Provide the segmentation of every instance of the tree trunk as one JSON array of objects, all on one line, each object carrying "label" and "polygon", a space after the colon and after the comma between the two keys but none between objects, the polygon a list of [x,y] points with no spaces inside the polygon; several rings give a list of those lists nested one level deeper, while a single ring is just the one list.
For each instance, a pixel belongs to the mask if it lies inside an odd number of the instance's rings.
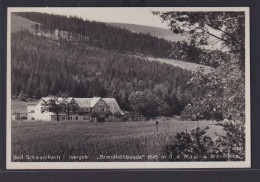
[{"label": "tree trunk", "polygon": [[58,112],[56,112],[57,120],[58,122],[59,120],[59,116]]},{"label": "tree trunk", "polygon": [[68,120],[70,120],[70,112],[69,111],[67,112]]}]

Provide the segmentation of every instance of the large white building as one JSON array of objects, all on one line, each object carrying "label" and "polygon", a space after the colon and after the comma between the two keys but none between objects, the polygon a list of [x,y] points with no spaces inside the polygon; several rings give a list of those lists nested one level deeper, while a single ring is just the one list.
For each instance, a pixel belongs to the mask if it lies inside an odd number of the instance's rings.
[{"label": "large white building", "polygon": [[123,114],[117,102],[114,98],[103,98],[99,97],[89,98],[75,98],[71,97],[66,99],[62,98],[44,97],[39,100],[39,102],[34,105],[30,104],[27,107],[27,114],[28,120],[39,120],[50,121],[57,120],[57,116],[56,113],[47,111],[44,108],[46,103],[51,100],[55,100],[58,104],[64,102],[72,104],[76,108],[72,111],[62,111],[58,113],[59,117],[59,120],[81,120],[104,121],[110,121],[119,120],[121,115]]}]

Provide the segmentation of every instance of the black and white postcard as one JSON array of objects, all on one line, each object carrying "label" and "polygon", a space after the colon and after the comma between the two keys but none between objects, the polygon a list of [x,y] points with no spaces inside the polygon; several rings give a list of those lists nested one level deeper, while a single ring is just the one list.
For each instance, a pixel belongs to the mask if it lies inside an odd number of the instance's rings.
[{"label": "black and white postcard", "polygon": [[34,8],[8,8],[7,41],[7,136],[6,159],[7,169],[105,169],[192,168],[251,168],[250,111],[249,7],[229,8],[147,8],[128,7],[122,8]]}]

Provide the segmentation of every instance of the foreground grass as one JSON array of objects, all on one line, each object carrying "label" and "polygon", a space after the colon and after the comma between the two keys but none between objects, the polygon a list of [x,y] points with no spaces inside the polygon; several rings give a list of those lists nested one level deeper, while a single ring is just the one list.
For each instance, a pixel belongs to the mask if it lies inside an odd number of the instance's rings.
[{"label": "foreground grass", "polygon": [[[161,156],[165,155],[165,148],[166,144],[170,144],[174,139],[175,135],[179,132],[187,130],[188,131],[197,127],[197,122],[191,121],[181,121],[174,119],[167,121],[159,121],[159,130],[157,133],[154,121],[146,122],[115,122],[93,123],[82,121],[65,121],[55,122],[33,121],[12,121],[12,156],[18,156],[18,158],[13,158],[12,161],[111,161],[106,159],[100,159],[100,155],[109,156],[118,155],[143,156],[142,161],[147,161],[147,155],[156,155]],[[207,135],[213,138],[216,137],[215,132],[219,134],[223,134],[223,129],[211,121],[199,121],[198,126],[202,128],[209,126],[210,128]],[[88,156],[88,159],[73,159],[69,156]],[[36,157],[47,156],[49,157],[35,159]],[[152,160],[161,160],[156,158]],[[59,158],[55,158],[55,156],[59,156]]]}]

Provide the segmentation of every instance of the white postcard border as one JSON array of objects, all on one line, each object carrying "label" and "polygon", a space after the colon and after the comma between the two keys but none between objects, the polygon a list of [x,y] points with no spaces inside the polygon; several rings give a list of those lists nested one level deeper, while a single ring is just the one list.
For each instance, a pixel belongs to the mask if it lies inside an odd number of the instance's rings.
[{"label": "white postcard border", "polygon": [[[122,162],[12,162],[11,159],[11,12],[25,12],[32,11],[36,12],[48,8],[52,11],[54,9],[58,11],[60,8],[45,7],[43,8],[34,7],[26,8],[17,8],[9,7],[7,13],[7,101],[6,108],[7,106],[6,119],[7,117],[6,125],[7,129],[6,138],[6,169],[24,169],[22,170],[30,169],[168,169],[172,168],[176,169],[181,168],[251,168],[251,123],[250,96],[250,55],[249,14],[249,7],[184,7],[162,7],[158,8],[152,7],[138,7],[147,9],[152,10],[164,11],[162,10],[173,11],[245,11],[245,30],[246,34],[245,39],[245,46],[246,52],[245,59],[245,71],[246,79],[245,91],[246,103],[245,107],[246,119],[246,127],[245,131],[246,141],[246,161],[241,161],[211,162],[203,161],[199,162],[195,161],[191,162]],[[67,8],[70,10],[76,10],[83,7],[72,7],[74,8]],[[125,7],[116,7],[119,8],[127,8]],[[84,7],[85,8],[92,8],[90,7]],[[138,8],[136,7],[130,7],[133,8]]]}]

